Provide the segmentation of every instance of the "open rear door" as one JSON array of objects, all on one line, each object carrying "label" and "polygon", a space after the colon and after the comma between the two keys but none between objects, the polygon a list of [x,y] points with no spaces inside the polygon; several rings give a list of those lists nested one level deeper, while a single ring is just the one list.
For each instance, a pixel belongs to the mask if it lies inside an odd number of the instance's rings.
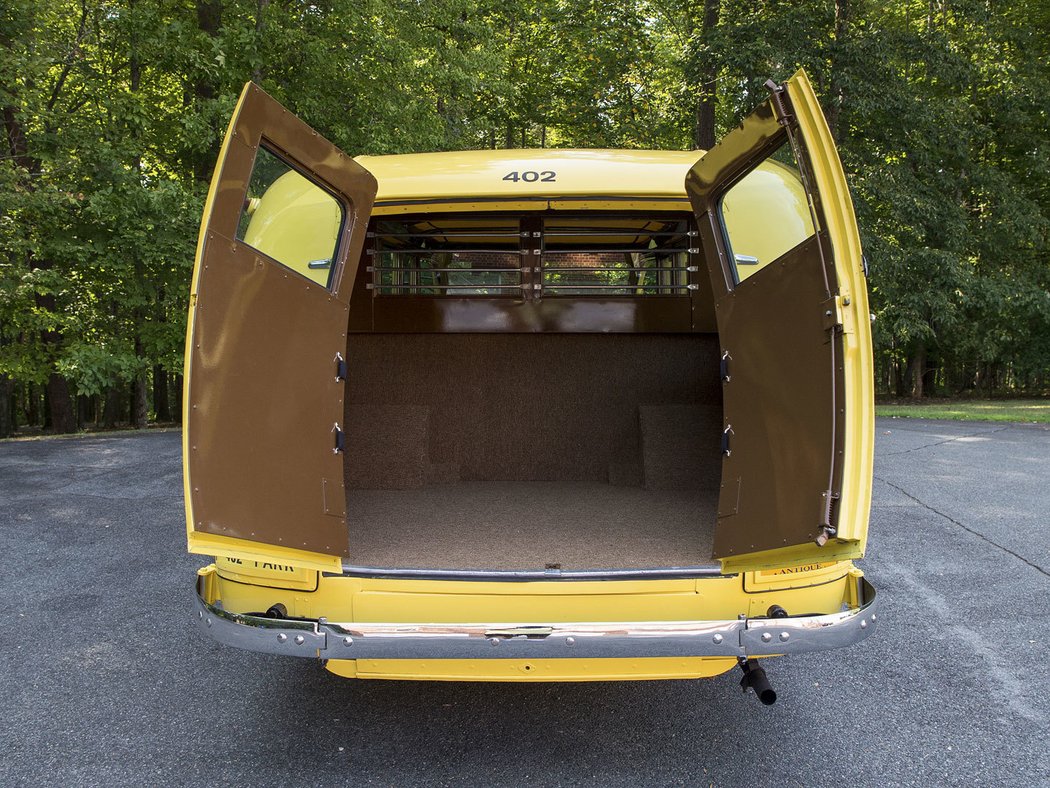
[{"label": "open rear door", "polygon": [[334,570],[347,550],[342,454],[342,421],[348,304],[376,190],[374,177],[253,84],[246,84],[227,132],[205,206],[192,285],[185,368],[184,425],[184,473],[189,549],[194,552]]},{"label": "open rear door", "polygon": [[767,83],[772,95],[690,169],[685,184],[698,219],[714,293],[721,348],[724,395],[723,466],[714,554],[726,572],[859,558],[865,548],[870,500],[874,422],[871,339],[862,256],[854,212],[834,143],[806,75],[801,71],[783,85]]}]

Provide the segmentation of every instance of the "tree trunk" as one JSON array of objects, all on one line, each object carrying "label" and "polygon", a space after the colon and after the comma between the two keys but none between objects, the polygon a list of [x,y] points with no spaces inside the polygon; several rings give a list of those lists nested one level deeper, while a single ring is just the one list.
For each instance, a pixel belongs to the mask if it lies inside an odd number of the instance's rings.
[{"label": "tree trunk", "polygon": [[41,412],[39,402],[40,395],[35,384],[28,384],[26,388],[25,415],[27,424],[34,427],[41,426]]},{"label": "tree trunk", "polygon": [[154,365],[153,370],[153,401],[157,422],[171,422],[171,414],[169,394],[169,383],[167,371],[162,365]]},{"label": "tree trunk", "polygon": [[704,0],[704,12],[702,38],[703,42],[703,54],[699,59],[697,72],[700,80],[699,93],[699,102],[696,115],[696,144],[699,149],[709,150],[714,147],[716,140],[716,115],[718,66],[714,56],[712,42],[714,32],[718,22],[720,7],[720,0]]},{"label": "tree trunk", "polygon": [[849,0],[835,0],[834,40],[830,68],[830,89],[825,114],[833,139],[837,142],[839,138],[839,127],[842,109],[845,99],[845,89],[841,80],[841,69],[838,64],[848,35],[848,28],[850,11]]},{"label": "tree trunk", "polygon": [[13,383],[10,379],[7,374],[0,373],[0,438],[5,438],[9,437],[13,434],[15,426],[13,417],[14,415],[12,402],[13,398]]},{"label": "tree trunk", "polygon": [[[222,22],[223,0],[197,0],[195,6],[198,29],[213,38],[218,37]],[[212,173],[222,141],[216,136],[207,150],[196,154],[193,160],[194,177],[199,183],[206,184],[210,183]],[[198,102],[214,100],[218,94],[218,89],[208,76],[199,76],[194,81],[192,87],[193,93]]]},{"label": "tree trunk", "polygon": [[146,373],[141,371],[131,383],[131,409],[130,418],[131,426],[136,429],[141,429],[147,427],[149,414],[147,390],[148,386]]},{"label": "tree trunk", "polygon": [[107,392],[103,409],[102,418],[102,428],[111,429],[116,426],[122,409],[122,394],[119,386],[111,386]]},{"label": "tree trunk", "polygon": [[917,399],[924,397],[924,380],[926,372],[926,350],[925,346],[919,346],[911,358],[909,366],[909,375],[911,382],[911,397]]},{"label": "tree trunk", "polygon": [[264,49],[261,42],[265,31],[265,19],[264,14],[269,5],[270,0],[257,0],[256,4],[255,25],[255,49],[254,58],[255,62],[251,79],[258,84],[263,80],[263,58],[262,53]]},{"label": "tree trunk", "polygon": [[174,377],[174,388],[175,400],[174,417],[176,422],[182,425],[183,403],[183,391],[184,379],[182,374],[176,374]]},{"label": "tree trunk", "polygon": [[57,434],[65,434],[75,432],[77,428],[75,414],[67,380],[57,373],[53,372],[49,376],[47,387],[48,412],[51,431]]}]

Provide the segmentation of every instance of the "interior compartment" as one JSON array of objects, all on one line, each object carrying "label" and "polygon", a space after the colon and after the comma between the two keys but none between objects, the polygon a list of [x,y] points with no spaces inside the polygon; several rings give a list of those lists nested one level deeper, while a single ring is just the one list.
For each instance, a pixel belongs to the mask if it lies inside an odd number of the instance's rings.
[{"label": "interior compartment", "polygon": [[722,409],[717,335],[704,334],[423,334],[351,334],[346,405],[347,450],[345,463],[351,563],[383,567],[509,570],[643,568],[709,565],[719,486]]}]

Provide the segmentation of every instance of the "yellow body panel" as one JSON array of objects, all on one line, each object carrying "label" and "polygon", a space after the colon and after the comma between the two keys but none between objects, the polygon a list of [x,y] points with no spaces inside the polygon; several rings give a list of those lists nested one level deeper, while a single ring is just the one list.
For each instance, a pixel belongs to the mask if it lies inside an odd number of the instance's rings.
[{"label": "yellow body panel", "polygon": [[347,678],[409,680],[550,682],[632,680],[687,679],[714,677],[737,666],[736,659],[711,658],[573,659],[567,658],[539,660],[503,660],[491,659],[457,660],[328,660],[325,665],[326,669],[336,675]]},{"label": "yellow body panel", "polygon": [[[520,198],[542,198],[550,196],[569,198],[612,196],[638,201],[648,198],[676,201],[688,207],[683,185],[686,172],[704,151],[532,149],[528,150],[488,150],[359,157],[355,160],[375,175],[379,184],[375,207],[382,208],[392,203],[410,203],[418,210],[434,210],[434,203],[451,202],[476,204],[480,207],[494,199],[504,202]],[[504,180],[508,173],[534,173],[540,176],[536,181]],[[554,180],[543,180],[544,173],[554,173]]]},{"label": "yellow body panel", "polygon": [[839,288],[837,304],[843,329],[845,404],[846,416],[843,467],[837,538],[845,542],[859,542],[862,553],[866,544],[870,510],[874,447],[874,384],[873,355],[867,289],[863,268],[861,243],[854,210],[837,150],[808,78],[801,70],[785,84],[795,110],[800,131],[809,142],[809,151],[816,189],[821,195],[823,213],[835,259]]}]

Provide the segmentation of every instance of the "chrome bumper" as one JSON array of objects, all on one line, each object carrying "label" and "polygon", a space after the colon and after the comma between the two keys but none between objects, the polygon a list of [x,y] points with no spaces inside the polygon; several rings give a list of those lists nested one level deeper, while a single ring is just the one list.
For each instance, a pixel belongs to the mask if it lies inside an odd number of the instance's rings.
[{"label": "chrome bumper", "polygon": [[720,657],[731,658],[782,655],[847,647],[868,637],[875,630],[875,589],[863,578],[859,580],[861,605],[857,608],[833,614],[732,620],[586,623],[442,624],[333,623],[326,620],[279,619],[227,612],[218,603],[208,604],[197,589],[198,624],[209,636],[226,645],[273,654],[328,659],[492,659],[691,657]]}]

